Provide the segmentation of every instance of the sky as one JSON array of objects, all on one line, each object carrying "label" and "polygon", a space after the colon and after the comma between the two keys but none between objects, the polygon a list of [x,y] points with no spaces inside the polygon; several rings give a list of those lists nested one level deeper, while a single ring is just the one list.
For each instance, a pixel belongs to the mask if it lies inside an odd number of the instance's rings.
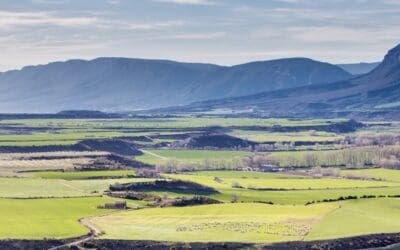
[{"label": "sky", "polygon": [[373,62],[382,60],[385,53],[400,42],[400,0],[0,0],[0,71],[15,69],[28,65],[44,64],[54,61],[62,61],[70,59],[92,59],[98,57],[121,57],[163,59],[168,59],[180,61],[213,63],[223,65],[232,65],[252,61],[291,57],[308,57],[318,60],[334,63]]}]

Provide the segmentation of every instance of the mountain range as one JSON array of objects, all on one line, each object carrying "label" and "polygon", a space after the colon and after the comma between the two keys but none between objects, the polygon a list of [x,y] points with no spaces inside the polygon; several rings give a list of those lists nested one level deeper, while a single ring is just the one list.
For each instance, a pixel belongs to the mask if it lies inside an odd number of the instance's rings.
[{"label": "mountain range", "polygon": [[322,84],[352,78],[351,74],[337,66],[304,58],[294,58],[254,62],[229,67],[210,64],[186,63],[162,60],[154,60],[119,58],[100,58],[89,61],[81,60],[71,60],[64,62],[57,62],[44,65],[23,67],[23,69],[0,73],[0,113],[42,113],[57,112],[63,110],[95,110],[119,112],[190,104],[191,102],[248,95],[269,91],[291,88],[306,85]]},{"label": "mountain range", "polygon": [[[204,111],[228,109],[237,112],[249,112],[272,116],[345,116],[349,114],[355,114],[364,116],[381,116],[383,115],[400,117],[400,44],[387,53],[382,63],[381,63],[369,73],[354,77],[350,79],[336,81],[326,84],[315,84],[311,86],[303,86],[273,91],[269,91],[252,95],[233,98],[229,98],[193,103],[187,106],[178,108],[174,111]],[[172,112],[174,109],[170,107],[169,112]]]},{"label": "mountain range", "polygon": [[127,112],[137,110],[152,110],[156,112],[189,112],[225,110],[235,113],[247,112],[268,115],[284,116],[293,115],[340,115],[350,113],[382,113],[400,109],[400,44],[389,51],[382,62],[378,64],[368,64],[334,65],[305,58],[292,58],[253,62],[231,66],[221,66],[213,64],[186,63],[164,60],[132,59],[126,58],[99,58],[92,60],[72,60],[35,66],[28,66],[21,69],[0,73],[0,113],[50,113],[65,110],[96,110],[118,112]]}]

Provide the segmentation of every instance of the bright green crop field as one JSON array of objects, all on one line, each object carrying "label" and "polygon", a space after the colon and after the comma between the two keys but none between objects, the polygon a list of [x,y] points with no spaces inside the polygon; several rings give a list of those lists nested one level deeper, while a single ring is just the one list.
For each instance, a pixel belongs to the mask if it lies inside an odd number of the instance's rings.
[{"label": "bright green crop field", "polygon": [[[304,204],[315,201],[321,201],[325,199],[338,199],[339,197],[356,196],[360,197],[372,195],[377,196],[400,195],[400,186],[394,182],[368,181],[340,179],[312,179],[300,176],[269,173],[243,172],[233,171],[201,171],[190,174],[170,174],[164,176],[174,179],[193,181],[197,183],[215,188],[219,193],[208,195],[210,197],[225,202],[230,202],[233,196],[237,197],[237,200],[241,202],[252,202],[256,201],[267,202],[272,202],[275,204]],[[194,194],[186,193],[170,193],[167,194],[172,197],[181,196],[191,196]],[[260,187],[268,189],[294,189],[292,190],[254,190],[254,188],[260,188]],[[239,184],[243,188],[238,188],[232,187],[232,184]],[[159,191],[158,195],[163,195]]]},{"label": "bright green crop field", "polygon": [[244,139],[256,142],[331,142],[343,139],[343,136],[337,135],[333,133],[321,132],[315,132],[315,135],[310,135],[310,132],[304,131],[306,132],[284,133],[285,132],[279,133],[272,133],[267,131],[247,130],[233,130],[229,135],[237,137]]},{"label": "bright green crop field", "polygon": [[371,178],[378,179],[395,182],[400,182],[400,172],[399,170],[395,170],[379,168],[375,168],[371,169],[367,169],[347,170],[342,170],[341,173],[343,176],[350,175],[357,177]]},{"label": "bright green crop field", "polygon": [[337,204],[329,203],[307,206],[285,206],[250,203],[240,203],[236,204],[228,204],[208,205],[180,208],[159,208],[130,211],[93,218],[89,221],[106,233],[102,238],[121,239],[136,239],[193,242],[218,242],[222,241],[255,242],[271,242],[293,240],[300,240],[306,235],[312,226],[326,214],[338,207]]},{"label": "bright green crop field", "polygon": [[145,150],[144,152],[145,154],[137,157],[134,159],[150,164],[160,164],[164,163],[169,159],[175,159],[179,161],[187,162],[192,163],[203,163],[207,159],[220,160],[224,160],[228,161],[233,159],[236,157],[241,157],[252,154],[251,152],[243,151],[234,151],[212,150],[162,150]]},{"label": "bright green crop field", "polygon": [[0,239],[31,239],[54,238],[65,238],[74,237],[86,234],[88,229],[79,224],[78,219],[89,216],[103,214],[111,211],[97,208],[97,206],[113,201],[112,199],[99,197],[91,197],[89,198],[50,199],[0,199],[0,233]]},{"label": "bright green crop field", "polygon": [[[24,239],[65,238],[82,236],[89,232],[82,221],[103,232],[100,238],[113,239],[146,240],[190,242],[224,242],[271,243],[275,242],[328,239],[378,233],[400,232],[400,198],[400,171],[372,167],[396,163],[400,150],[395,141],[387,135],[380,137],[384,132],[399,133],[400,123],[377,125],[372,123],[362,128],[354,126],[355,131],[344,127],[349,133],[338,133],[343,126],[333,124],[346,120],[303,119],[229,118],[207,115],[200,117],[186,115],[169,118],[151,117],[124,119],[32,119],[0,120],[0,153],[0,194],[0,239]],[[143,200],[125,199],[130,209],[118,210],[97,209],[101,205],[117,201],[110,195],[128,195],[122,192],[116,193],[105,192],[115,183],[153,182],[160,179],[187,181],[213,188],[216,192],[203,192],[192,185],[183,183],[175,189],[158,187],[152,191],[149,185],[144,193],[157,195],[158,197],[145,196]],[[257,142],[268,142],[269,144],[243,150],[228,149],[214,150],[174,149],[169,143],[189,136],[218,131],[210,126],[219,126],[218,132]],[[51,147],[51,145],[64,145],[73,144],[85,139],[119,138],[145,153],[136,157],[113,150],[126,144],[106,145],[107,141],[102,140],[101,152],[68,151],[72,147]],[[203,196],[221,202],[220,204],[197,205],[197,198],[188,206],[172,206],[186,202],[176,198],[190,197]],[[283,172],[272,173],[260,172],[265,165],[276,164]],[[271,148],[274,142],[302,142],[285,147],[280,143]],[[143,170],[143,166],[128,159],[136,160],[153,165]],[[378,136],[373,139],[351,137],[363,134]],[[48,152],[37,152],[48,148],[30,148],[26,146],[50,146]],[[156,178],[138,178],[135,173],[147,174]],[[271,157],[250,157],[244,161],[243,157],[258,154]],[[316,166],[337,168],[319,170]],[[2,146],[20,146],[25,148],[6,148]],[[351,170],[345,167],[359,167],[364,169]],[[88,147],[80,150],[90,150],[97,147]],[[146,138],[132,138],[137,136],[146,136]]]},{"label": "bright green crop field", "polygon": [[332,212],[323,220],[314,227],[306,238],[308,240],[322,239],[337,238],[376,233],[383,233],[400,232],[400,199],[368,199],[366,200],[346,201],[340,208]]},{"label": "bright green crop field", "polygon": [[261,242],[271,242],[297,240],[303,239],[310,240],[336,238],[385,232],[400,232],[400,199],[367,199],[303,206],[299,205],[295,206],[270,205],[250,203],[210,205],[182,208],[161,208],[127,212],[92,218],[91,222],[106,233],[102,238],[121,239],[138,239],[194,242],[221,241]]},{"label": "bright green crop field", "polygon": [[[240,186],[243,188],[268,189],[283,190],[300,190],[323,189],[333,189],[356,188],[379,187],[387,187],[396,186],[400,187],[399,183],[379,181],[372,181],[354,180],[338,178],[325,178],[321,179],[305,178],[299,178],[295,176],[292,178],[271,178],[267,179],[259,178],[255,178],[219,177],[218,172],[213,176],[205,175],[207,176],[202,175],[202,171],[195,174],[177,174],[165,175],[166,177],[195,182],[207,186],[218,188],[228,188],[234,186]],[[218,178],[218,180],[214,179]]]}]

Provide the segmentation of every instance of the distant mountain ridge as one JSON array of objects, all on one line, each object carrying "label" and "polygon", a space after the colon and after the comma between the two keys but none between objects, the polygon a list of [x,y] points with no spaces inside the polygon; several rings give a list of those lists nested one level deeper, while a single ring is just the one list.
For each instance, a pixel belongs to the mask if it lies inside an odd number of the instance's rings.
[{"label": "distant mountain ridge", "polygon": [[198,101],[247,95],[261,92],[315,84],[326,83],[351,78],[350,74],[337,66],[304,58],[292,58],[269,61],[254,62],[230,67],[219,66],[214,64],[186,63],[164,60],[156,60],[121,58],[98,58],[90,61],[80,60],[72,60],[36,66],[29,66],[22,69],[0,73],[0,113],[42,113],[57,112],[61,110],[85,110],[124,111],[155,108],[188,104],[194,101]]},{"label": "distant mountain ridge", "polygon": [[204,111],[220,109],[231,109],[237,112],[249,110],[260,114],[276,116],[308,116],[313,114],[318,116],[356,114],[365,113],[365,115],[397,115],[400,119],[400,44],[387,53],[382,63],[370,72],[366,74],[346,80],[338,81],[327,84],[317,84],[310,86],[303,86],[292,88],[266,92],[253,95],[231,98],[213,100],[193,103],[185,107],[177,108],[170,108],[168,112],[197,111]]},{"label": "distant mountain ridge", "polygon": [[365,74],[370,72],[380,64],[380,62],[376,62],[370,63],[360,62],[362,63],[344,64],[337,64],[337,66],[338,66],[344,70],[354,75],[358,75]]}]

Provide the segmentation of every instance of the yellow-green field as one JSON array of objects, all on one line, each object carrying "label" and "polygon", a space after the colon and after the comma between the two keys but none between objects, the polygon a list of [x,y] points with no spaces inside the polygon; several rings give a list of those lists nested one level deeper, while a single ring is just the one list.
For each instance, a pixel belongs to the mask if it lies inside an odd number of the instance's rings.
[{"label": "yellow-green field", "polygon": [[135,176],[135,171],[131,170],[117,170],[113,171],[68,171],[70,172],[51,171],[35,172],[31,174],[35,176],[46,179],[52,179],[75,180],[94,179],[98,178],[98,179],[102,178],[106,179],[107,178],[111,179],[120,178],[132,177]]},{"label": "yellow-green field", "polygon": [[113,201],[112,199],[99,197],[91,197],[89,198],[50,199],[0,199],[0,229],[0,239],[32,239],[55,238],[67,238],[80,236],[87,233],[88,229],[78,223],[78,219],[94,215],[105,214],[111,210],[97,209],[97,206]]},{"label": "yellow-green field", "polygon": [[156,165],[164,163],[171,159],[175,159],[179,161],[190,163],[202,163],[206,160],[221,160],[228,161],[232,160],[237,157],[241,157],[252,154],[251,152],[243,151],[237,151],[215,150],[170,150],[163,149],[159,150],[143,150],[144,154],[135,158],[135,159],[145,163],[152,164]]},{"label": "yellow-green field", "polygon": [[114,179],[86,180],[73,180],[69,181],[57,179],[48,179],[26,178],[0,178],[0,197],[11,198],[40,198],[51,197],[74,197],[98,195],[103,191],[107,190],[110,184],[149,181],[155,180],[153,179],[130,178]]},{"label": "yellow-green field", "polygon": [[[319,240],[378,233],[400,232],[400,186],[400,170],[375,168],[384,155],[395,164],[400,147],[391,144],[377,145],[376,140],[370,145],[364,145],[365,137],[353,144],[350,137],[366,133],[374,135],[383,130],[398,133],[400,124],[381,126],[374,131],[374,123],[350,133],[339,133],[341,126],[335,127],[335,123],[346,120],[304,119],[230,118],[212,116],[196,117],[189,115],[171,118],[153,117],[126,119],[24,119],[0,121],[0,152],[29,152],[27,153],[0,153],[0,239],[23,239],[66,238],[82,236],[88,232],[81,219],[103,233],[100,237],[110,239],[145,240],[191,242],[226,242],[269,243],[286,241]],[[269,143],[241,151],[234,146],[229,150],[178,150],[167,144],[155,145],[161,142],[171,142],[192,135],[214,131],[253,141]],[[128,194],[104,192],[116,183],[153,182],[160,179],[188,181],[213,188],[215,192],[196,191],[196,185],[183,184],[175,189],[169,188],[164,190],[158,186],[153,190],[147,184],[144,193],[158,196],[148,196],[143,200],[125,199],[130,210],[99,210],[98,206],[117,201],[112,195],[123,197]],[[49,152],[28,153],[42,148],[24,148],[28,146],[41,146],[73,144],[85,139],[115,138],[120,137],[145,154],[135,157],[128,155],[125,159],[107,147],[98,152],[89,147],[80,152],[68,151],[72,147],[49,147]],[[202,199],[181,200],[198,196],[206,197],[222,203],[210,205],[194,205],[183,207],[167,207],[172,204],[197,203]],[[319,175],[316,166],[332,166],[341,167],[326,173],[336,177]],[[282,168],[282,173],[270,173],[254,172],[275,164]],[[154,165],[154,169],[134,169],[142,165],[128,160],[132,159]],[[290,142],[287,147],[275,142]],[[157,178],[138,178],[147,175]],[[246,157],[258,154],[264,157]],[[66,151],[52,152],[58,148]],[[362,167],[353,170],[346,167]],[[78,171],[89,168],[93,171]],[[2,146],[16,146],[11,149]],[[232,171],[245,169],[249,171]]]},{"label": "yellow-green field", "polygon": [[302,132],[287,133],[289,132],[276,133],[276,132],[272,133],[267,131],[247,130],[233,130],[229,135],[237,137],[244,139],[256,142],[331,142],[339,140],[345,137],[332,133],[322,132],[316,132],[314,133],[306,131]]},{"label": "yellow-green field", "polygon": [[180,208],[163,208],[145,209],[137,211],[129,211],[91,219],[92,224],[106,233],[102,238],[121,239],[134,239],[193,242],[217,242],[226,241],[249,242],[271,242],[293,240],[300,240],[305,236],[313,225],[338,206],[337,204],[321,204],[309,206],[285,206],[250,203],[240,203],[238,204],[229,204],[209,205]]},{"label": "yellow-green field", "polygon": [[[205,176],[200,172],[193,174],[178,174],[164,175],[171,178],[195,182],[200,184],[217,188],[227,188],[235,186],[240,186],[244,188],[256,189],[293,190],[330,189],[356,188],[379,187],[383,187],[400,186],[399,183],[379,181],[371,181],[355,180],[336,178],[325,178],[321,179],[305,178],[296,178],[295,176],[292,178],[272,178],[268,179],[256,178],[219,177],[217,172],[212,176]],[[214,179],[216,178],[220,179],[217,181]]]},{"label": "yellow-green field", "polygon": [[374,168],[372,169],[366,169],[346,170],[342,170],[341,173],[343,176],[347,176],[363,178],[371,178],[395,182],[400,182],[400,172],[399,170],[395,170],[379,168]]},{"label": "yellow-green field", "polygon": [[124,212],[91,219],[93,224],[105,232],[102,238],[119,239],[137,239],[191,242],[227,241],[250,242],[256,242],[260,243],[297,240],[310,240],[336,238],[367,234],[395,232],[400,231],[400,199],[371,199],[302,206],[290,206],[271,205],[250,203],[210,205],[182,208],[158,208]]},{"label": "yellow-green field", "polygon": [[365,200],[347,201],[342,205],[340,209],[335,210],[318,223],[310,232],[307,236],[306,240],[325,239],[347,237],[359,235],[379,233],[391,233],[400,231],[400,199],[367,199]]}]

